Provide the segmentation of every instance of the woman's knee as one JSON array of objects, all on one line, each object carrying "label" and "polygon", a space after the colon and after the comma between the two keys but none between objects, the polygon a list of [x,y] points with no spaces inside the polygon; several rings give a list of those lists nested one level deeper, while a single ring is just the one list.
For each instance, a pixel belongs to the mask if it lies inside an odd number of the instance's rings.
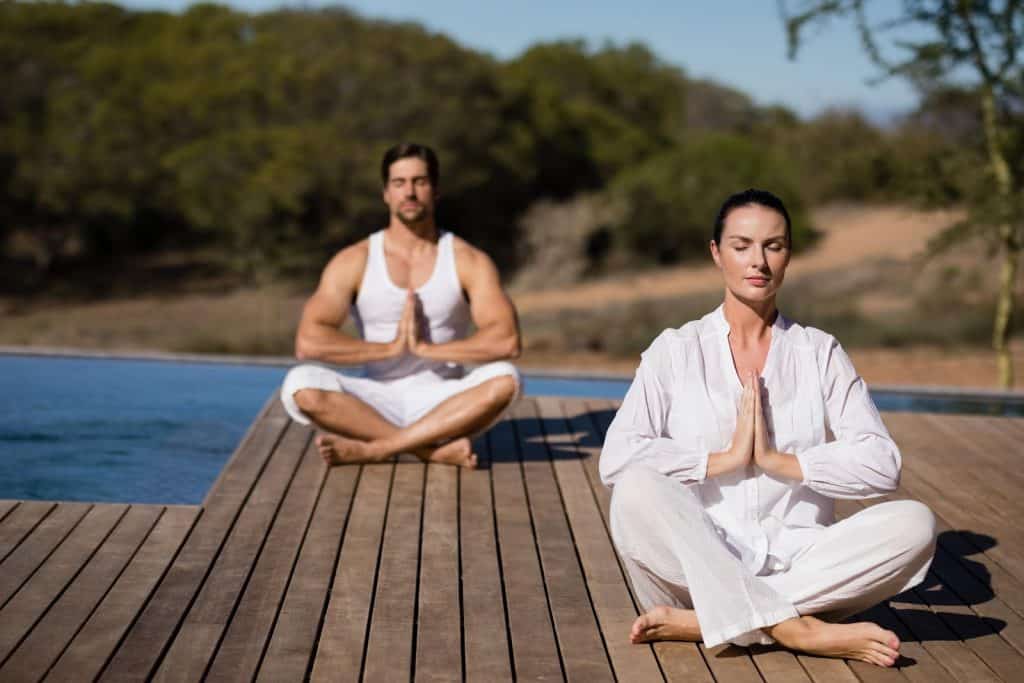
[{"label": "woman's knee", "polygon": [[898,540],[904,544],[911,553],[916,554],[925,552],[932,553],[936,538],[936,522],[934,514],[929,507],[919,501],[911,500],[901,500],[890,503],[893,522],[893,529],[898,532]]}]

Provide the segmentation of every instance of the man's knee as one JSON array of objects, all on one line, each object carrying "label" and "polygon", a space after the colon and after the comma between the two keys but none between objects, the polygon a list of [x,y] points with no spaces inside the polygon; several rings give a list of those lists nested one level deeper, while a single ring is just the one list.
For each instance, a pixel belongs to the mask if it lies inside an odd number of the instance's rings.
[{"label": "man's knee", "polygon": [[296,391],[293,395],[294,401],[303,413],[313,416],[321,414],[327,411],[331,400],[331,394],[337,392],[330,392],[325,390],[312,388],[304,388]]},{"label": "man's knee", "polygon": [[487,388],[487,398],[489,402],[495,405],[506,405],[511,402],[518,392],[518,383],[517,378],[511,375],[503,374],[488,380],[485,384]]}]

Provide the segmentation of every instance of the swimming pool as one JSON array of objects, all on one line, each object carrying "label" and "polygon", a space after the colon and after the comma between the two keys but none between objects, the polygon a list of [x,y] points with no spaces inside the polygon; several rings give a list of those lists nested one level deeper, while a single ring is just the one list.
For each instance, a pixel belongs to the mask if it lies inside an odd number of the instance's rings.
[{"label": "swimming pool", "polygon": [[[286,367],[215,363],[20,356],[0,356],[0,499],[70,500],[100,502],[137,502],[171,504],[199,504],[257,412],[284,377]],[[1024,415],[1024,400],[970,395],[952,397],[921,392],[875,392],[880,410]],[[523,386],[527,394],[621,399],[629,385],[629,380],[528,375]]]}]

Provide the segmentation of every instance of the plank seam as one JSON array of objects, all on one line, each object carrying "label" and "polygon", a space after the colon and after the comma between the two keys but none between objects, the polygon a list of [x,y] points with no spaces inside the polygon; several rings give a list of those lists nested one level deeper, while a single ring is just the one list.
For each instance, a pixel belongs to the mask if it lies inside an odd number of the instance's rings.
[{"label": "plank seam", "polygon": [[14,505],[10,508],[2,515],[0,515],[0,524],[21,505],[22,500],[17,500]]},{"label": "plank seam", "polygon": [[[267,636],[261,648],[261,652],[254,670],[254,681],[258,677],[278,623],[280,615],[293,580],[298,563],[307,540],[309,531],[324,491],[330,470],[328,469],[321,478],[315,501],[312,503],[310,515],[307,519],[300,542],[296,550],[289,572],[288,578],[285,584],[272,621],[267,632]],[[210,660],[212,665],[215,657]]]},{"label": "plank seam", "polygon": [[[577,564],[589,604],[596,629],[606,656],[608,667],[615,681],[619,681],[609,650],[594,602],[586,572],[566,505],[561,483],[555,465],[551,447],[547,439],[551,435],[544,429],[544,420],[538,410],[537,422],[540,432],[545,436],[544,445],[548,455],[548,463],[559,499],[567,530],[569,534]],[[568,433],[572,433],[571,425],[565,417],[564,410],[560,410],[562,414],[558,416]],[[583,470],[580,454],[574,442],[573,449],[577,456],[576,464]],[[559,403],[560,409],[563,404]]]},{"label": "plank seam", "polygon": [[[43,618],[47,615],[52,606],[60,599],[93,558],[100,548],[121,523],[127,513],[130,506],[126,506],[115,522],[57,593],[21,636],[17,642],[10,650],[7,656],[0,660],[0,668],[6,663]],[[97,508],[93,506],[90,511]],[[63,544],[63,539],[58,546]]]},{"label": "plank seam", "polygon": [[11,547],[9,551],[0,558],[0,564],[4,561],[14,552],[18,549],[25,540],[29,538],[32,534],[59,506],[57,503],[50,503],[51,507],[30,528],[15,545]]},{"label": "plank seam", "polygon": [[[232,532],[243,509],[290,426],[292,422],[286,422],[278,432],[268,453],[234,513],[219,545],[191,596],[187,605],[178,618],[176,623],[150,668],[143,677],[149,680],[161,665],[168,651],[173,644],[188,614],[191,610],[201,590],[223,550],[225,542]],[[175,565],[179,556],[190,540],[210,501],[212,495],[207,497],[191,527],[157,583],[109,656],[97,676],[97,680],[101,678],[115,656],[142,616],[161,587],[165,578]],[[254,425],[249,431],[255,433]],[[236,453],[242,449],[241,443]],[[246,440],[251,436],[247,433]]]},{"label": "plank seam", "polygon": [[420,585],[423,562],[423,540],[425,507],[427,486],[427,480],[429,476],[429,464],[423,463],[423,473],[420,500],[419,528],[417,536],[418,547],[415,586],[413,601],[413,610],[410,661],[410,681],[415,680],[418,639],[418,628]]},{"label": "plank seam", "polygon": [[488,450],[488,478],[491,498],[490,502],[497,563],[506,631],[506,641],[511,673],[513,682],[517,679],[516,665],[512,640],[512,633],[505,579],[498,520],[493,477],[493,450],[491,446],[491,436],[488,432],[486,439]]},{"label": "plank seam", "polygon": [[395,464],[392,464],[387,497],[381,527],[380,537],[378,539],[378,554],[374,572],[374,578],[367,613],[359,675],[359,680],[364,679],[369,641],[373,619],[374,610],[377,594],[380,567],[383,556],[384,537],[386,532],[395,477],[397,468]]},{"label": "plank seam", "polygon": [[61,659],[75,640],[107,598],[117,583],[130,566],[160,521],[166,513],[167,507],[163,506],[161,511],[122,567],[110,584],[94,605],[56,656],[43,674],[42,679],[46,678]]},{"label": "plank seam", "polygon": [[[277,502],[262,538],[249,566],[243,581],[214,647],[208,659],[202,675],[203,680],[207,677],[227,634],[230,625],[233,620],[261,556],[283,505],[291,492],[291,488],[294,482],[312,437],[312,431],[305,438],[301,447],[300,455],[295,461],[294,467],[280,497]],[[226,543],[230,538],[225,538]]]},{"label": "plank seam", "polygon": [[[312,647],[308,657],[306,672],[304,679],[308,681],[311,677],[315,662],[315,657],[322,634],[327,615],[327,611],[336,577],[341,553],[347,533],[347,529],[352,516],[354,504],[364,470],[364,466],[360,464],[349,500],[345,520],[343,524],[329,580],[326,585],[326,592]],[[325,478],[325,487],[327,478]]]},{"label": "plank seam", "polygon": [[520,474],[522,481],[526,508],[529,518],[538,568],[541,576],[541,582],[553,635],[563,680],[568,680],[562,651],[563,649],[560,640],[547,583],[547,578],[537,536],[537,531],[530,499],[529,487],[525,469],[523,451],[521,445],[522,436],[519,432],[519,427],[512,423],[513,429],[516,436],[515,442]]},{"label": "plank seam", "polygon": [[[46,555],[40,561],[17,587],[13,590],[8,598],[0,604],[1,611],[22,589],[58,549],[82,522],[89,513],[94,509],[95,505],[89,504],[87,509],[75,523],[60,538]],[[32,534],[26,534],[26,539]]]}]

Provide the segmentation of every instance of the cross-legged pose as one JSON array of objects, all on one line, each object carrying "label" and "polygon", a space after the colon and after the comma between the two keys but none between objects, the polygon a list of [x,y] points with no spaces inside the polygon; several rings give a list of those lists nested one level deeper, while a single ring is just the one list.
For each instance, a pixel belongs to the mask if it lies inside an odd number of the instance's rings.
[{"label": "cross-legged pose", "polygon": [[836,623],[923,581],[934,553],[934,518],[929,508],[915,501],[880,502],[834,524],[834,498],[863,499],[882,495],[897,488],[902,460],[862,381],[835,337],[783,318],[775,304],[790,256],[791,233],[788,213],[779,198],[761,190],[748,190],[729,197],[719,212],[709,250],[726,284],[723,305],[702,318],[662,333],[644,353],[636,377],[609,429],[599,465],[604,482],[612,487],[611,534],[645,613],[633,623],[631,641],[703,640],[708,647],[727,642],[741,645],[778,643],[796,651],[892,666],[901,646],[895,634],[871,622]]},{"label": "cross-legged pose", "polygon": [[[366,377],[347,376],[320,364],[302,364],[288,371],[280,396],[289,415],[302,424],[314,423],[322,430],[315,440],[320,453],[330,464],[374,462],[406,451],[428,461],[475,467],[477,460],[469,438],[494,424],[519,392],[519,374],[505,359],[519,356],[520,339],[515,309],[501,286],[495,265],[485,253],[436,226],[433,213],[438,193],[439,168],[435,153],[424,145],[406,144],[388,149],[382,163],[383,198],[391,213],[388,226],[340,252],[327,264],[317,289],[304,308],[296,338],[296,358],[336,365],[363,365]],[[360,332],[360,340],[339,331],[350,310]],[[464,375],[463,362],[481,364]]]}]

